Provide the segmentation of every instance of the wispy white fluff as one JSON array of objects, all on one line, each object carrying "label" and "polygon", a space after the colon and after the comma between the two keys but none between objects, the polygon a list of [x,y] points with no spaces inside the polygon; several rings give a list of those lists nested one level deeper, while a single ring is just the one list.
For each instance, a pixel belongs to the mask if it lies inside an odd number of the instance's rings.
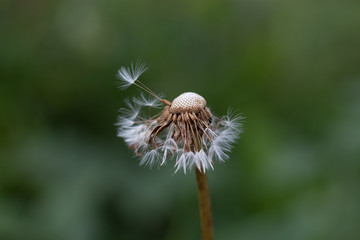
[{"label": "wispy white fluff", "polygon": [[165,162],[167,157],[173,155],[176,150],[177,152],[178,148],[176,142],[171,138],[167,138],[167,140],[166,140],[161,148],[161,149],[163,152],[162,161],[160,165],[163,165]]},{"label": "wispy white fluff", "polygon": [[163,104],[160,100],[151,96],[145,97],[143,93],[141,93],[140,97],[136,98],[136,97],[133,98],[133,102],[138,105],[141,106],[149,107],[158,108],[164,105]]},{"label": "wispy white fluff", "polygon": [[220,127],[215,131],[216,135],[211,144],[209,151],[209,156],[216,156],[219,161],[223,161],[227,159],[228,158],[228,154],[226,153],[230,152],[233,143],[239,138],[239,134],[241,131],[241,125],[240,120],[242,119],[241,116],[237,116],[233,117],[232,118],[230,114],[227,116],[223,117],[223,118],[220,122]]},{"label": "wispy white fluff", "polygon": [[202,172],[206,172],[206,170],[210,168],[213,169],[212,160],[209,156],[204,150],[200,150],[200,151],[195,153],[191,152],[189,152],[179,151],[178,156],[176,160],[175,167],[176,168],[175,172],[176,172],[182,168],[185,174],[186,174],[187,169],[191,170],[194,166],[200,170]]},{"label": "wispy white fluff", "polygon": [[151,167],[155,165],[158,161],[160,158],[160,153],[155,149],[153,149],[142,156],[140,163],[140,165],[147,165]]},{"label": "wispy white fluff", "polygon": [[130,146],[136,144],[138,150],[146,145],[147,145],[147,141],[150,135],[147,125],[141,124],[140,125],[136,125],[120,128],[118,130],[118,136],[123,138],[126,143]]},{"label": "wispy white fluff", "polygon": [[[129,108],[122,108],[118,111],[121,113],[120,118],[120,119],[125,118],[123,119],[134,120],[139,116],[141,108],[141,107],[132,103],[127,99],[126,98],[125,102],[128,107]],[[120,125],[122,124],[117,124]]]},{"label": "wispy white fluff", "polygon": [[200,171],[205,172],[210,166],[213,169],[212,161],[210,157],[204,152],[206,151],[201,150],[198,152],[196,152],[193,159],[194,163],[193,163]]},{"label": "wispy white fluff", "polygon": [[205,128],[204,131],[203,138],[202,136],[202,141],[205,146],[208,146],[211,141],[213,141],[217,136],[215,132],[211,129],[209,128]]},{"label": "wispy white fluff", "polygon": [[[181,168],[183,168],[185,174],[186,174],[186,170],[189,162],[189,158],[190,156],[190,161],[192,156],[189,155],[189,152],[183,152],[182,150],[181,154],[178,154],[178,156],[176,160],[175,167],[176,168],[175,173]],[[191,151],[190,153],[192,153]]]},{"label": "wispy white fluff", "polygon": [[124,88],[126,88],[133,84],[140,76],[141,74],[145,72],[148,68],[145,64],[139,61],[138,61],[134,64],[136,65],[132,64],[130,65],[132,66],[128,67],[120,66],[122,67],[118,70],[117,77],[120,80],[119,87]]},{"label": "wispy white fluff", "polygon": [[156,122],[155,120],[149,121],[144,122],[139,116],[141,108],[137,105],[133,103],[126,99],[126,103],[129,108],[123,108],[119,110],[122,114],[118,117],[118,121],[116,124],[118,127],[118,136],[123,138],[127,145],[132,146],[137,146],[136,151],[144,151],[144,147],[148,144],[148,140],[151,132],[149,130]]}]

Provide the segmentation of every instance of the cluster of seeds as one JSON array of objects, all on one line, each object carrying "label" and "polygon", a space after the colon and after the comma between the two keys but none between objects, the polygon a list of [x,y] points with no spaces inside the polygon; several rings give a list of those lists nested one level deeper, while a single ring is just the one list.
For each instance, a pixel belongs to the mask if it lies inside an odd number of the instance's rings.
[{"label": "cluster of seeds", "polygon": [[[176,161],[175,164],[176,171],[183,167],[184,172],[194,166],[204,173],[208,168],[213,168],[213,159],[224,160],[228,157],[227,153],[231,150],[231,145],[235,142],[239,135],[241,126],[240,121],[241,117],[237,116],[233,118],[229,116],[218,118],[212,115],[211,111],[206,106],[206,100],[201,96],[192,92],[187,92],[180,95],[171,102],[160,98],[139,81],[137,79],[144,70],[145,65],[138,65],[130,69],[122,68],[119,71],[119,78],[126,83],[122,85],[134,84],[147,91],[155,97],[154,99],[148,99],[143,96],[139,99],[133,99],[133,103],[128,102],[128,108],[122,110],[118,123],[118,136],[124,138],[125,142],[130,146],[141,159],[140,164],[143,164],[152,166],[157,163],[161,166],[169,159],[175,156]],[[164,103],[164,108],[159,114],[152,116],[146,116],[142,114],[142,108],[159,106],[159,103]]]}]

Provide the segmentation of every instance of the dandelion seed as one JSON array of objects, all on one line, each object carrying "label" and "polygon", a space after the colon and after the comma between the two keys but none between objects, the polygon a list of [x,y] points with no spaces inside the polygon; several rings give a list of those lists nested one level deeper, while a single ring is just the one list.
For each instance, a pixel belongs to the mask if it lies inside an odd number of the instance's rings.
[{"label": "dandelion seed", "polygon": [[[153,98],[149,98],[141,94],[139,98],[133,98],[132,102],[128,102],[128,109],[122,110],[122,113],[118,120],[118,136],[123,138],[130,148],[132,148],[141,159],[139,164],[153,166],[157,164],[161,166],[165,164],[167,160],[175,159],[175,173],[182,168],[185,174],[187,170],[196,167],[199,171],[205,173],[209,168],[214,169],[213,160],[223,161],[227,159],[232,146],[238,138],[241,131],[241,116],[232,116],[229,112],[227,116],[220,118],[213,116],[210,110],[206,105],[206,101],[203,97],[196,93],[190,92],[186,92],[180,95],[171,102],[161,98],[138,80],[139,76],[147,69],[144,64],[137,62],[138,63],[130,68],[121,67],[118,74],[123,82],[122,86],[126,87],[132,84],[136,85],[153,96]],[[163,110],[157,115],[146,117],[141,117],[141,111],[144,107],[148,108],[159,107],[162,103],[164,106]]]},{"label": "dandelion seed", "polygon": [[121,81],[119,85],[122,88],[126,88],[135,83],[140,76],[148,69],[145,64],[140,62],[141,61],[137,61],[135,65],[131,64],[131,67],[122,67],[118,70],[117,77]]},{"label": "dandelion seed", "polygon": [[158,108],[162,106],[164,104],[156,98],[147,97],[146,98],[142,92],[139,98],[134,97],[133,100],[133,102],[139,106],[150,107],[154,108]]}]

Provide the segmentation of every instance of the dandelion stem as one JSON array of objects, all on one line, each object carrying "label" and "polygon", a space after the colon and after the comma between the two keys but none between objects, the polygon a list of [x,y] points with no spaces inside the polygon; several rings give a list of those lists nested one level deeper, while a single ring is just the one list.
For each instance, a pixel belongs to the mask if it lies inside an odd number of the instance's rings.
[{"label": "dandelion stem", "polygon": [[211,208],[210,195],[209,191],[207,178],[206,173],[202,173],[198,168],[195,168],[198,188],[199,207],[200,211],[201,228],[202,236],[202,240],[214,240],[213,231],[212,215]]}]

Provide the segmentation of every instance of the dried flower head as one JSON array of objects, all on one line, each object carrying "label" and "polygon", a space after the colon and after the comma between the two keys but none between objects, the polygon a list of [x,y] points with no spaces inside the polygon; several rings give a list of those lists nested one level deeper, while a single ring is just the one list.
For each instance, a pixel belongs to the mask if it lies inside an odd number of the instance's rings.
[{"label": "dried flower head", "polygon": [[[133,98],[133,101],[127,101],[128,109],[122,109],[117,123],[118,127],[118,136],[123,138],[130,148],[134,150],[137,155],[141,157],[140,164],[152,166],[156,164],[163,165],[166,161],[172,157],[176,159],[175,163],[176,173],[181,167],[185,172],[194,166],[204,173],[209,168],[213,169],[213,158],[222,161],[228,158],[228,154],[231,149],[231,145],[238,139],[241,129],[240,116],[226,116],[219,118],[213,116],[209,108],[206,107],[206,100],[198,94],[191,92],[187,92],[180,95],[171,102],[161,98],[142,83],[138,79],[147,68],[143,63],[138,62],[130,68],[121,67],[118,73],[118,78],[121,80],[120,87],[127,87],[133,84],[151,94],[155,98],[149,99],[143,95],[139,98]],[[163,111],[151,117],[150,110],[151,107],[158,107],[164,105]],[[148,107],[149,111],[141,111],[143,107]]]}]

